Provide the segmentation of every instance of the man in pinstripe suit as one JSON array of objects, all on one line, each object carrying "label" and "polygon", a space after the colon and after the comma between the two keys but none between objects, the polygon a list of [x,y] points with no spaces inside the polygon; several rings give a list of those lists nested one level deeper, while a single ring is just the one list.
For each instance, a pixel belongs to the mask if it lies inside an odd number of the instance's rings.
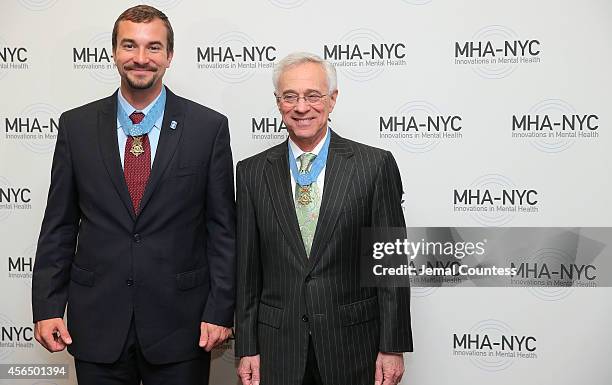
[{"label": "man in pinstripe suit", "polygon": [[236,322],[236,355],[241,357],[238,373],[243,385],[287,385],[314,384],[337,385],[390,385],[399,383],[404,370],[402,352],[412,351],[409,288],[387,288],[361,287],[359,267],[361,229],[367,227],[405,227],[401,204],[402,185],[399,171],[391,153],[342,138],[328,128],[328,116],[333,109],[338,95],[335,69],[331,64],[312,54],[296,52],[277,63],[273,77],[277,104],[289,133],[287,141],[240,162],[237,167],[238,248],[238,288]]}]

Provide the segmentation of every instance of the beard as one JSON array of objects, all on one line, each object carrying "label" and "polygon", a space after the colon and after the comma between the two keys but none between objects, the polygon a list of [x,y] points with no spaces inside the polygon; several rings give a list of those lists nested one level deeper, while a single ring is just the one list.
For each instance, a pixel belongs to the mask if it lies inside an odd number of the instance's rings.
[{"label": "beard", "polygon": [[[125,79],[130,88],[134,89],[143,90],[151,88],[155,83],[157,79],[155,75],[149,79],[139,79],[130,77],[129,73],[125,73]],[[145,69],[152,71],[155,74],[157,74],[157,68],[149,67]],[[132,69],[135,67],[130,67],[125,69],[128,70]]]},{"label": "beard", "polygon": [[142,90],[151,88],[155,82],[156,78],[154,77],[153,77],[148,80],[139,80],[133,79],[128,76],[126,76],[126,80],[128,85],[133,89],[137,89]]}]

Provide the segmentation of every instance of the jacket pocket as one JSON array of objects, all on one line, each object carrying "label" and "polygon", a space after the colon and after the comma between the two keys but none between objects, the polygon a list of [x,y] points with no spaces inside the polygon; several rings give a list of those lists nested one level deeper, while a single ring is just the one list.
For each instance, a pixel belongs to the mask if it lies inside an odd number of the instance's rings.
[{"label": "jacket pocket", "polygon": [[82,285],[91,287],[94,286],[95,276],[94,272],[80,268],[73,263],[71,267],[70,279],[76,283]]},{"label": "jacket pocket", "polygon": [[207,268],[201,268],[201,269],[190,271],[185,272],[176,274],[176,279],[177,285],[180,290],[187,290],[201,285],[205,282],[207,275]]},{"label": "jacket pocket", "polygon": [[258,322],[272,327],[278,329],[280,328],[282,320],[283,309],[278,308],[271,306],[265,304],[260,302],[258,312]]},{"label": "jacket pocket", "polygon": [[191,165],[187,166],[182,166],[178,168],[171,170],[170,171],[167,177],[167,178],[182,177],[187,176],[194,175],[200,172],[201,171],[201,167],[197,165]]},{"label": "jacket pocket", "polygon": [[377,297],[372,297],[367,299],[352,303],[340,306],[340,318],[343,326],[350,326],[366,322],[374,319],[379,318],[379,309]]}]

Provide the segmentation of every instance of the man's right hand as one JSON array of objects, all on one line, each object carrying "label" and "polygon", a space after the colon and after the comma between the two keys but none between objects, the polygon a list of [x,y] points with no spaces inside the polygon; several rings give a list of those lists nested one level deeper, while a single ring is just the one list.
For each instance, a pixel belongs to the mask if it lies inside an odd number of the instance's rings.
[{"label": "man's right hand", "polygon": [[62,318],[53,318],[36,322],[34,336],[37,341],[50,352],[58,352],[63,350],[72,343],[71,337],[66,327]]},{"label": "man's right hand", "polygon": [[259,354],[254,356],[246,356],[241,358],[237,370],[238,377],[240,378],[242,385],[260,385],[260,358]]}]

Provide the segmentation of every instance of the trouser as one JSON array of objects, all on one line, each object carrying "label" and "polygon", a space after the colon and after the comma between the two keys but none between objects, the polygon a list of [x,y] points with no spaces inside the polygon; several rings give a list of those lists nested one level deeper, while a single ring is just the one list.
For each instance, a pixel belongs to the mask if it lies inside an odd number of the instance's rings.
[{"label": "trouser", "polygon": [[196,359],[174,363],[157,365],[147,362],[143,355],[138,340],[133,319],[127,339],[119,359],[115,363],[105,364],[89,362],[75,359],[76,374],[79,385],[140,385],[142,380],[142,385],[208,385],[210,362],[210,354],[206,353]]}]

